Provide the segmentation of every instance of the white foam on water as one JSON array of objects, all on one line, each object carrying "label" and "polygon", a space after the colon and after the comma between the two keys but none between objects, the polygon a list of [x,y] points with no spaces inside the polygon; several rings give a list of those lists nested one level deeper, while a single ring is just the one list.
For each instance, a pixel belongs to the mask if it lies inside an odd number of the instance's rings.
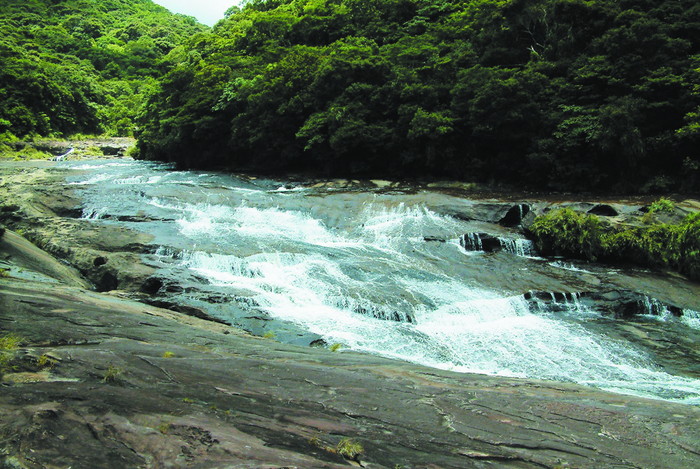
[{"label": "white foam on water", "polygon": [[531,241],[526,239],[512,238],[499,238],[504,250],[512,254],[522,257],[535,257],[535,252],[534,243]]},{"label": "white foam on water", "polygon": [[159,175],[154,176],[135,176],[119,179],[114,180],[114,184],[127,185],[134,185],[155,184],[159,183],[163,180],[163,176]]},{"label": "white foam on water", "polygon": [[442,233],[454,235],[459,233],[463,223],[451,217],[438,214],[422,206],[411,206],[402,203],[392,206],[384,206],[370,203],[359,216],[359,222],[361,229],[360,236],[364,241],[373,244],[376,248],[393,249],[408,241],[422,243],[426,235],[442,234]]},{"label": "white foam on water", "polygon": [[693,310],[688,309],[684,309],[680,318],[680,321],[689,327],[696,329],[700,329],[700,312]]},{"label": "white foam on water", "polygon": [[293,322],[324,337],[329,343],[342,343],[352,349],[410,361],[442,369],[504,376],[536,378],[575,382],[640,396],[685,400],[700,396],[700,381],[671,376],[656,369],[645,355],[613,340],[591,333],[579,325],[562,322],[553,316],[531,313],[524,297],[500,297],[492,292],[473,288],[454,281],[418,281],[406,278],[401,280],[409,294],[427,296],[434,306],[410,305],[403,301],[394,301],[395,305],[411,309],[403,314],[412,318],[413,323],[388,321],[355,312],[359,306],[368,311],[390,311],[389,305],[374,304],[362,296],[364,285],[346,275],[338,265],[324,256],[295,253],[265,253],[244,258],[195,252],[182,257],[186,265],[213,283],[250,292],[261,307],[275,318]]},{"label": "white foam on water", "polygon": [[108,173],[97,174],[93,175],[87,179],[82,181],[76,181],[68,183],[67,185],[94,185],[112,179],[112,175]]},{"label": "white foam on water", "polygon": [[562,269],[576,272],[587,273],[591,273],[590,271],[576,267],[574,264],[561,261],[554,261],[549,263],[549,265]]},{"label": "white foam on water", "polygon": [[85,163],[76,165],[71,167],[77,170],[85,170],[102,169],[106,167],[132,167],[132,164],[128,162],[111,162],[107,163],[103,163],[99,164],[91,163]]},{"label": "white foam on water", "polygon": [[[177,220],[165,228],[176,246],[159,249],[154,255],[163,257],[163,265],[175,263],[234,296],[243,292],[272,317],[292,322],[324,337],[328,343],[341,343],[352,349],[456,371],[537,378],[576,382],[624,393],[696,403],[700,395],[700,381],[673,376],[658,369],[645,354],[632,347],[587,329],[577,321],[565,321],[555,315],[544,312],[533,314],[523,297],[515,297],[469,284],[469,279],[452,277],[439,255],[463,250],[455,240],[467,232],[464,222],[417,205],[393,203],[377,198],[363,207],[350,206],[346,218],[337,224],[311,214],[325,212],[308,201],[297,201],[293,192],[220,187],[218,178],[212,182],[212,204],[175,202],[158,192],[143,199],[161,218]],[[201,184],[203,175],[166,173],[166,167],[145,166],[143,172],[122,168],[92,176],[117,179],[135,184],[152,181],[152,191],[167,182]],[[446,249],[423,240],[427,237],[450,240]],[[680,319],[697,325],[700,315],[690,311]],[[586,309],[574,298],[569,301],[572,314]],[[200,184],[195,192],[200,201],[209,196]],[[103,207],[97,205],[85,214],[99,216]],[[283,209],[281,200],[292,200],[294,209]]]},{"label": "white foam on water", "polygon": [[92,207],[88,206],[88,207],[83,208],[81,219],[92,220],[98,220],[103,218],[108,212],[109,208],[107,207]]}]

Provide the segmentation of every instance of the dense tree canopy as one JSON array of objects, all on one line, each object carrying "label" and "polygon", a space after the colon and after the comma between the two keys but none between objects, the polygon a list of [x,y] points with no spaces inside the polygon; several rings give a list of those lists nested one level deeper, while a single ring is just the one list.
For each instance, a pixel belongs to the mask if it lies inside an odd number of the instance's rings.
[{"label": "dense tree canopy", "polygon": [[178,46],[184,39],[207,29],[192,18],[173,14],[147,0],[2,0],[0,20],[0,132],[4,137],[17,136],[108,132],[114,135],[130,135],[133,130],[133,121],[147,96],[156,85],[156,79],[167,70],[169,57],[178,54]]},{"label": "dense tree canopy", "polygon": [[[700,184],[700,3],[690,0],[250,0],[242,9],[232,8],[213,31],[195,36],[185,49],[170,54],[172,66],[152,98],[143,117],[139,145],[141,158],[175,161],[188,168],[209,166],[262,171],[311,170],[332,174],[457,177],[472,180],[497,180],[559,189],[696,190]],[[118,44],[133,61],[146,56],[158,37]],[[88,97],[91,87],[78,82],[71,88]],[[91,65],[108,74],[109,59],[101,70],[98,59],[90,56]],[[88,23],[80,27],[88,37],[95,32]]]}]

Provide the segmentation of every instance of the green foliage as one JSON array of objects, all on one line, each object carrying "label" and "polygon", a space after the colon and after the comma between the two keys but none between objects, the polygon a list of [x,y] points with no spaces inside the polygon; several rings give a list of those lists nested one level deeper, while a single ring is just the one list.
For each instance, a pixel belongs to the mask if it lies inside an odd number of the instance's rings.
[{"label": "green foliage", "polygon": [[364,449],[361,444],[351,439],[347,438],[344,438],[337,444],[336,449],[337,453],[346,458],[352,460],[356,460],[360,455],[364,453]]},{"label": "green foliage", "polygon": [[341,343],[333,343],[329,348],[330,351],[335,352],[340,350],[343,346]]},{"label": "green foliage", "polygon": [[672,213],[675,209],[675,204],[670,200],[663,198],[661,198],[651,204],[648,211],[649,213],[664,212]]},{"label": "green foliage", "polygon": [[700,213],[689,215],[679,224],[656,223],[642,227],[631,226],[615,229],[603,227],[602,223],[596,216],[578,214],[569,209],[561,209],[537,218],[531,228],[531,232],[539,249],[545,254],[561,255],[590,260],[631,263],[648,267],[672,269],[680,272],[695,280],[700,279]]},{"label": "green foliage", "polygon": [[64,135],[79,133],[129,135],[133,134],[133,123],[147,95],[152,92],[155,78],[170,66],[169,55],[184,39],[207,29],[182,16],[175,15],[147,0],[68,0],[59,2],[51,0],[5,0],[0,21],[0,138]]},{"label": "green foliage", "polygon": [[660,212],[673,213],[675,209],[675,204],[670,200],[664,198],[660,198],[649,206],[647,211],[642,218],[642,222],[647,225],[656,222],[656,216],[655,214]]},{"label": "green foliage", "polygon": [[693,0],[625,0],[454,1],[450,0],[256,0],[230,12],[211,32],[201,34],[170,53],[174,67],[163,77],[139,121],[139,158],[174,161],[185,167],[202,166],[268,171],[298,169],[341,175],[403,176],[444,176],[482,181],[496,180],[553,189],[696,190],[700,184],[700,134],[697,130],[700,103],[700,24]]},{"label": "green foliage", "polygon": [[163,358],[172,358],[176,356],[175,353],[174,353],[170,351],[165,351],[162,355]]},{"label": "green foliage", "polygon": [[167,422],[162,422],[162,423],[158,425],[157,429],[161,434],[166,435],[170,432],[172,425],[171,423]]},{"label": "green foliage", "polygon": [[17,350],[19,346],[23,340],[22,338],[14,334],[7,334],[0,337],[0,351],[12,351]]},{"label": "green foliage", "polygon": [[52,155],[46,152],[41,151],[31,146],[27,146],[18,150],[14,149],[8,145],[0,144],[0,158],[18,160],[26,160],[47,159],[51,157]]},{"label": "green foliage", "polygon": [[102,381],[106,383],[114,383],[118,382],[120,378],[123,374],[124,370],[118,367],[111,365],[110,364],[108,368],[104,373]]},{"label": "green foliage", "polygon": [[603,227],[599,218],[594,215],[583,215],[570,209],[561,209],[537,218],[530,229],[535,236],[537,248],[545,254],[564,255],[591,260],[596,260],[603,252]]},{"label": "green foliage", "polygon": [[22,338],[14,334],[7,334],[0,337],[0,380],[4,374],[13,370],[12,362],[15,356],[15,353],[19,346],[23,342]]},{"label": "green foliage", "polygon": [[36,364],[39,369],[50,369],[54,367],[58,364],[58,360],[46,354],[42,354],[37,358]]}]

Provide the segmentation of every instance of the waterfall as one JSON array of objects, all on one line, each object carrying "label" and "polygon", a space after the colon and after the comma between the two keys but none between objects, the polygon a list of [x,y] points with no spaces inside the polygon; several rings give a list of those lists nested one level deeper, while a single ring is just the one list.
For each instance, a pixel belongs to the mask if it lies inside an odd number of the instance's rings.
[{"label": "waterfall", "polygon": [[527,239],[498,237],[485,233],[477,233],[471,232],[465,234],[459,238],[459,243],[466,251],[479,251],[492,252],[502,250],[511,254],[523,257],[531,257],[535,256],[535,251],[533,242]]},{"label": "waterfall", "polygon": [[512,254],[523,257],[530,257],[534,256],[534,245],[532,241],[525,239],[513,239],[499,238],[499,240],[503,246],[503,250]]},{"label": "waterfall", "polygon": [[481,237],[479,233],[467,233],[462,237],[460,239],[460,243],[463,248],[469,251],[483,251],[483,246],[481,241]]}]

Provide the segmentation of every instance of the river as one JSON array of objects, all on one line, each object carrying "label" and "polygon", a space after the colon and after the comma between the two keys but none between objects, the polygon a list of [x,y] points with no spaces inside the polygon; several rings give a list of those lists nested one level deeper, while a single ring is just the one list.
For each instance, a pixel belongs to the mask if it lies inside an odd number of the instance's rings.
[{"label": "river", "polygon": [[[127,160],[61,162],[61,166],[81,170],[65,182],[81,196],[83,217],[94,223],[115,223],[153,235],[152,251],[144,255],[144,262],[156,268],[163,285],[157,295],[172,301],[196,307],[253,333],[292,343],[333,346],[400,359],[442,369],[497,375],[574,382],[616,392],[700,405],[700,380],[692,373],[683,373],[659,361],[652,348],[621,333],[623,325],[578,299],[581,279],[593,278],[598,284],[627,274],[610,268],[541,259],[518,231],[454,215],[461,209],[472,209],[481,202],[462,199],[447,192],[402,185],[375,185],[304,184],[207,172],[174,171],[169,165]],[[688,308],[680,318],[661,312],[639,316],[639,320],[688,337],[697,337],[700,326],[699,313]],[[488,232],[505,240],[506,249],[496,253],[469,250],[465,233]],[[522,294],[534,288],[572,293],[537,304]]]}]

